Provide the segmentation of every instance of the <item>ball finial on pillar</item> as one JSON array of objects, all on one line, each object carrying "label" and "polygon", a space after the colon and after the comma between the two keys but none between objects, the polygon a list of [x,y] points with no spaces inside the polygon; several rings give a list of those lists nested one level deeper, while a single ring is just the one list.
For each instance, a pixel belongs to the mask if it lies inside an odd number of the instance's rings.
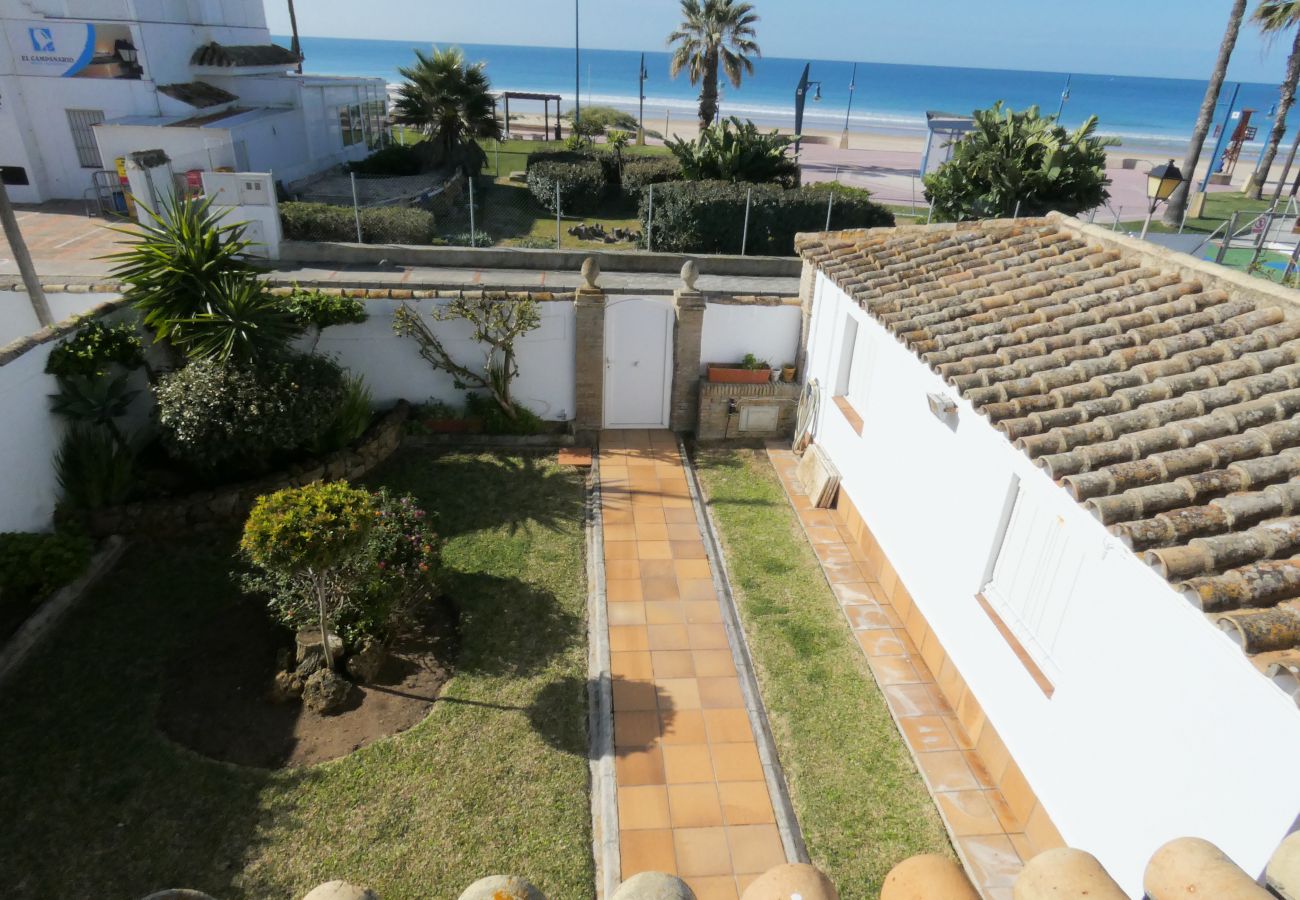
[{"label": "ball finial on pillar", "polygon": [[599,292],[600,289],[597,283],[600,275],[600,269],[599,264],[595,257],[588,257],[583,262],[581,268],[581,273],[583,280],[582,290],[586,291]]},{"label": "ball finial on pillar", "polygon": [[697,263],[692,259],[687,259],[682,266],[680,275],[684,291],[693,292],[696,290],[696,282],[699,275]]}]

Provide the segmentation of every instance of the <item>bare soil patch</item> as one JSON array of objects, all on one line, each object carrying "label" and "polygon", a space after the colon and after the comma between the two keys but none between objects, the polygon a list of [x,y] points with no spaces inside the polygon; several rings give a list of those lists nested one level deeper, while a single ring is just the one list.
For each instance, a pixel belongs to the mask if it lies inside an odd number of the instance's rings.
[{"label": "bare soil patch", "polygon": [[306,766],[345,756],[377,739],[406,730],[424,719],[451,674],[458,642],[455,612],[446,600],[432,602],[422,622],[412,634],[396,643],[375,684],[355,685],[342,712],[324,716],[304,708],[301,702],[275,703],[269,699],[278,650],[294,646],[291,633],[274,623],[255,602],[234,602],[221,610],[169,666],[156,720],[160,729],[175,741],[205,756],[237,764],[271,769]]}]

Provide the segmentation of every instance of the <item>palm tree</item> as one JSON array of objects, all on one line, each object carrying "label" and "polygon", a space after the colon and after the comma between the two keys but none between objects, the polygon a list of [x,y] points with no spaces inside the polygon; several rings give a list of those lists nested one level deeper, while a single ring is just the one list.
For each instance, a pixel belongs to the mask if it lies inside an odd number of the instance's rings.
[{"label": "palm tree", "polygon": [[440,161],[473,164],[469,157],[483,154],[476,141],[480,139],[501,139],[502,127],[495,114],[495,106],[483,63],[467,64],[460,48],[452,47],[445,50],[434,49],[430,56],[416,49],[417,64],[399,69],[403,82],[398,88],[393,118],[396,123],[416,128],[433,144]]},{"label": "palm tree", "polygon": [[760,47],[754,42],[755,33],[754,24],[760,21],[750,2],[736,0],[681,0],[682,21],[668,39],[668,45],[674,46],[669,72],[674,78],[685,68],[692,84],[701,84],[699,99],[699,121],[701,129],[707,128],[715,120],[718,104],[718,76],[720,64],[732,85],[738,88],[743,74],[753,75],[752,57],[761,56]]},{"label": "palm tree", "polygon": [[294,0],[288,0],[288,11],[290,19],[291,29],[291,50],[298,58],[296,66],[296,70],[298,74],[303,74],[301,49]]},{"label": "palm tree", "polygon": [[[1259,164],[1244,191],[1255,199],[1262,199],[1263,189],[1286,129],[1287,114],[1294,102],[1298,83],[1300,79],[1300,28],[1296,28],[1291,51],[1287,60],[1286,75],[1280,87],[1278,109],[1269,140]],[[1266,36],[1274,38],[1285,30],[1300,24],[1300,0],[1262,0],[1250,18]]]},{"label": "palm tree", "polygon": [[1185,179],[1170,198],[1164,214],[1165,223],[1172,226],[1179,226],[1186,211],[1190,188],[1203,146],[1210,128],[1230,59],[1237,40],[1246,5],[1246,0],[1234,0],[1230,13],[1227,26],[1220,46],[1215,68],[1208,84],[1184,161],[1183,170]]}]

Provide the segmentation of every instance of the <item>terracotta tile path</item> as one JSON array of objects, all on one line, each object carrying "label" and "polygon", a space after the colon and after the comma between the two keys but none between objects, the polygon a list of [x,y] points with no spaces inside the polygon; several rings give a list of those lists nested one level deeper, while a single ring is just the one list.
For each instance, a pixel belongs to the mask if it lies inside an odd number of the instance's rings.
[{"label": "terracotta tile path", "polygon": [[734,900],[755,877],[786,858],[714,586],[675,437],[669,431],[604,431],[599,456],[613,697],[617,792],[622,879],[648,869],[677,874],[689,883],[700,900]]},{"label": "terracotta tile path", "polygon": [[797,459],[787,446],[770,444],[767,451],[845,615],[936,804],[969,876],[987,900],[1012,900],[1012,883],[1026,860],[1045,846],[1060,845],[1052,836],[1040,837],[1019,821],[1003,792],[998,790],[968,734],[942,694],[931,671],[880,582],[871,573],[874,567],[833,510],[813,509],[796,473]]}]

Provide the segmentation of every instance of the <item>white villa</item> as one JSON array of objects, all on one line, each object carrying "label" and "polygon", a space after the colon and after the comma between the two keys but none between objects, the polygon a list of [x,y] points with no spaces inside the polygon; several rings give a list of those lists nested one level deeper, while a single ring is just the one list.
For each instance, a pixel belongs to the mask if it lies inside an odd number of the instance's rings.
[{"label": "white villa", "polygon": [[1212,841],[1248,872],[1259,873],[1281,839],[1296,827],[1300,777],[1290,755],[1300,743],[1300,417],[1300,311],[1293,291],[1054,214],[1044,218],[803,235],[806,375],[820,390],[814,441],[841,472],[840,512],[963,726],[1006,798],[1067,844],[1094,853],[1131,896],[1141,894],[1143,867],[1164,842],[1189,833]]},{"label": "white villa", "polygon": [[362,158],[387,138],[387,96],[383,78],[305,76],[293,73],[299,61],[289,50],[272,43],[260,0],[0,0],[0,177],[17,202],[89,198],[109,184],[120,184],[122,161],[134,151],[164,150],[176,175],[198,190],[202,171],[228,170],[270,172],[276,181],[290,183],[342,162]]}]

